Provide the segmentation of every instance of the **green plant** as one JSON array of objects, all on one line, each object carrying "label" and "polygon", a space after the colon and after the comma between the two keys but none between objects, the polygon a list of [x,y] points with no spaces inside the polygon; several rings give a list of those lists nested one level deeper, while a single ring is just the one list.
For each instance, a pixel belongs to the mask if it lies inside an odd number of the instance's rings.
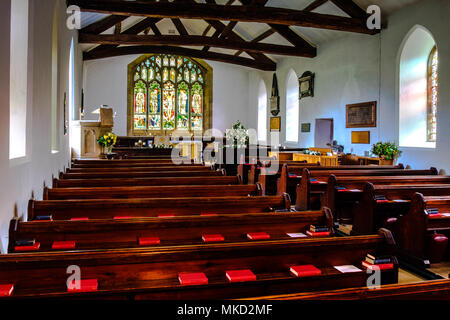
[{"label": "green plant", "polygon": [[395,159],[401,156],[402,152],[399,149],[395,143],[388,142],[382,143],[384,142],[377,142],[377,143],[373,145],[371,150],[372,154],[373,154],[383,159],[390,160]]}]

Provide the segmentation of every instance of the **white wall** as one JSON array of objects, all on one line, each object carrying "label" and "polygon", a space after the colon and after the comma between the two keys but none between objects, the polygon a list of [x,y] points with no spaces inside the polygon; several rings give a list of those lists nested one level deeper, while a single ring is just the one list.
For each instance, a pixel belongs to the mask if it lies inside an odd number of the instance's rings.
[{"label": "white wall", "polygon": [[423,0],[415,5],[407,7],[390,17],[388,30],[382,33],[382,56],[381,67],[382,73],[381,90],[382,94],[381,99],[380,140],[395,139],[398,143],[399,131],[399,71],[400,51],[404,40],[412,28],[418,24],[430,31],[437,45],[439,56],[439,91],[438,114],[438,131],[436,149],[414,148],[401,148],[404,152],[400,161],[411,164],[414,168],[435,166],[439,169],[444,169],[450,173],[450,128],[449,124],[450,118],[450,42],[447,34],[450,29],[450,1],[436,0]]},{"label": "white wall", "polygon": [[[286,84],[288,73],[292,68],[299,77],[307,70],[316,73],[315,86],[315,97],[300,99],[300,123],[311,123],[311,133],[299,133],[299,144],[283,144],[289,146],[310,147],[314,146],[314,127],[316,118],[334,118],[334,134],[337,141],[345,146],[345,151],[361,155],[370,150],[372,144],[378,141],[390,141],[399,143],[399,70],[400,52],[405,38],[413,27],[419,24],[431,32],[437,44],[439,56],[439,92],[438,115],[438,135],[436,149],[424,148],[401,148],[403,154],[399,161],[415,168],[423,168],[431,166],[450,171],[450,126],[448,126],[450,115],[450,45],[448,39],[448,30],[450,30],[450,1],[434,0],[423,0],[417,4],[403,8],[389,18],[388,28],[382,31],[380,35],[370,36],[349,33],[333,41],[325,43],[318,48],[318,56],[314,59],[289,57],[280,59],[277,64],[277,74],[280,91],[282,125],[281,140],[285,142],[286,96]],[[349,104],[377,100],[377,128],[346,129],[345,121],[345,106]],[[351,132],[355,130],[369,130],[371,134],[371,145],[351,144]],[[264,78],[270,89],[272,73],[259,72],[259,75]]]},{"label": "white wall", "polygon": [[[30,1],[28,77],[27,120],[27,154],[25,158],[10,160],[8,155],[9,141],[9,106],[10,16],[10,8],[11,0],[1,0],[0,5],[0,29],[2,34],[3,44],[0,50],[0,67],[2,74],[0,81],[0,107],[3,115],[0,119],[0,145],[2,152],[0,156],[0,173],[1,181],[0,204],[0,246],[4,254],[6,249],[8,228],[10,220],[15,216],[26,218],[28,200],[33,196],[37,199],[42,199],[42,193],[44,185],[51,185],[52,175],[57,175],[58,171],[63,169],[70,161],[70,152],[68,144],[68,136],[63,136],[63,124],[62,97],[64,91],[68,92],[68,67],[70,43],[72,36],[76,36],[76,31],[70,31],[66,28],[64,4],[64,0]],[[52,46],[52,25],[55,2],[59,2],[59,17],[60,33],[59,37],[60,61],[58,119],[60,140],[59,153],[51,154],[51,68]],[[79,51],[77,51],[76,76],[80,79],[82,66]],[[76,95],[76,103],[80,102],[79,95]],[[75,89],[79,92],[79,85]]]},{"label": "white wall", "polygon": [[[97,109],[101,104],[111,106],[117,114],[115,120],[114,132],[119,135],[127,135],[127,65],[136,59],[139,55],[130,55],[84,62],[84,68],[83,85],[85,97],[85,120],[91,120],[98,119],[98,115],[93,115],[91,112]],[[223,132],[239,120],[245,125],[253,127],[256,123],[256,119],[249,120],[249,94],[257,96],[258,87],[252,89],[253,83],[250,78],[258,73],[251,69],[213,61],[206,61],[213,69],[213,127]],[[256,113],[250,116],[257,117]],[[257,106],[257,102],[252,102]]]},{"label": "white wall", "polygon": [[[345,118],[345,105],[355,103],[379,100],[379,36],[369,36],[349,33],[345,36],[324,44],[318,48],[318,54],[315,59],[287,57],[278,62],[277,73],[279,87],[281,115],[284,120],[286,116],[286,84],[289,71],[293,69],[299,78],[306,70],[315,73],[315,97],[308,97],[300,100],[299,124],[306,123],[311,123],[311,133],[299,133],[299,144],[283,143],[288,146],[313,147],[314,141],[315,119],[322,118],[334,118],[334,130],[335,138],[339,144],[344,144],[346,152],[353,152],[361,154],[370,149],[370,145],[351,145],[351,130],[371,130],[371,141],[378,141],[378,128],[362,129],[346,129]],[[282,141],[285,141],[285,134],[286,122],[282,120]]]}]

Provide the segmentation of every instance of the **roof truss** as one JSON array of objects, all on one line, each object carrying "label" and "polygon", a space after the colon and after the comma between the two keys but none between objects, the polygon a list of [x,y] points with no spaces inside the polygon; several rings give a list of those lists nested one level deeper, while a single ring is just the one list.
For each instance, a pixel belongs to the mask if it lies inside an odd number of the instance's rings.
[{"label": "roof truss", "polygon": [[[316,47],[289,26],[310,27],[368,34],[374,34],[378,32],[366,28],[367,13],[351,0],[314,0],[303,11],[265,6],[268,0],[230,0],[224,5],[219,5],[213,0],[206,0],[206,3],[198,3],[194,0],[176,0],[172,2],[165,0],[130,1],[118,0],[68,0],[68,5],[78,5],[82,11],[111,14],[79,31],[79,43],[99,44],[93,49],[84,53],[84,59],[89,60],[128,54],[155,53],[171,53],[231,63],[268,71],[276,71],[276,63],[267,54],[296,56],[312,58],[316,56]],[[245,39],[234,30],[239,22],[252,22],[265,23],[268,29],[252,40]],[[180,18],[205,20],[207,27],[201,35],[190,35]],[[310,12],[327,2],[331,1],[350,17],[344,17]],[[180,35],[162,35],[155,23],[165,18],[170,19]],[[260,42],[277,33],[292,45],[280,45]],[[121,23],[130,16],[140,16],[144,19],[124,31]],[[211,48],[218,48],[235,50],[235,54],[224,54],[210,51]],[[115,26],[115,32],[107,35],[102,33]],[[198,50],[183,46],[199,46]],[[249,57],[240,57],[245,52]],[[238,1],[243,5],[234,5]],[[212,36],[206,36],[213,30]],[[229,21],[227,25],[221,21]],[[153,34],[148,34],[151,29]]]}]

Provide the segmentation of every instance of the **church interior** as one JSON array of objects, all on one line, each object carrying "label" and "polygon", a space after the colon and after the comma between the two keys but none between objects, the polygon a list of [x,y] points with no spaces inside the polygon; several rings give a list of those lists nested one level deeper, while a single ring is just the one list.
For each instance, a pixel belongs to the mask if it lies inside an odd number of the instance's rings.
[{"label": "church interior", "polygon": [[1,0],[0,22],[4,43],[0,49],[0,104],[4,115],[0,119],[0,177],[0,301],[31,300],[250,300],[254,301],[359,300],[450,300],[450,63],[450,0]]}]

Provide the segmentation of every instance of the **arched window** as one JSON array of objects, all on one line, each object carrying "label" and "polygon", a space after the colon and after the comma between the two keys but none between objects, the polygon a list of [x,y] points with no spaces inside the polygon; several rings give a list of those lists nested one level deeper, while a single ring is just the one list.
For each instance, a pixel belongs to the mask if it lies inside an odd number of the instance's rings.
[{"label": "arched window", "polygon": [[9,159],[21,158],[26,156],[27,109],[28,89],[27,85],[28,73],[28,29],[29,7],[28,0],[16,0],[11,2],[10,62],[10,116]]},{"label": "arched window", "polygon": [[438,54],[436,46],[431,50],[428,60],[428,99],[427,120],[427,124],[428,142],[436,142],[437,132],[437,118],[438,96]]},{"label": "arched window", "polygon": [[286,88],[286,141],[298,143],[299,127],[299,85],[298,78],[295,72],[291,70],[288,76]]},{"label": "arched window", "polygon": [[142,56],[129,65],[128,72],[129,81],[128,90],[128,135],[149,135],[178,130],[194,133],[206,130],[211,127],[211,109],[210,104],[212,71],[209,66],[195,59],[174,55],[157,54]]},{"label": "arched window", "polygon": [[437,92],[437,84],[438,61],[437,56],[436,43],[431,33],[425,28],[421,26],[415,26],[406,37],[404,41],[400,52],[399,71],[399,144],[403,147],[411,147],[436,148],[436,136]]},{"label": "arched window", "polygon": [[267,91],[266,86],[263,80],[261,80],[259,88],[258,101],[258,141],[262,142],[266,142],[267,140]]},{"label": "arched window", "polygon": [[74,41],[72,37],[70,49],[69,64],[69,117],[70,121],[76,120],[75,119],[75,66],[75,58]]}]

